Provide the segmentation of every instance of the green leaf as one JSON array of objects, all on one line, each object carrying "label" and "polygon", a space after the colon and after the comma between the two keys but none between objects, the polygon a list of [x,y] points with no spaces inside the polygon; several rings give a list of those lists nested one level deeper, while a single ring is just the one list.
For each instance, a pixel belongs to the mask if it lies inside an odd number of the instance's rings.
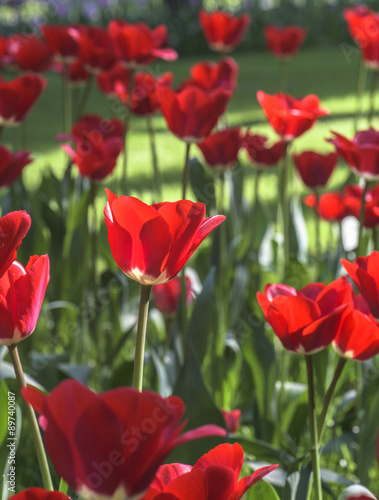
[{"label": "green leaf", "polygon": [[[16,378],[13,366],[12,364],[5,361],[1,361],[0,364],[0,380],[9,379],[14,379]],[[25,375],[26,384],[34,386],[39,389],[43,391],[45,390],[44,387],[40,384],[33,378],[26,374]]]},{"label": "green leaf", "polygon": [[290,254],[296,256],[298,261],[302,262],[306,262],[308,249],[308,234],[300,200],[298,195],[291,196],[290,205],[289,230]]},{"label": "green leaf", "polygon": [[250,500],[264,499],[265,500],[281,500],[275,489],[271,484],[264,480],[260,480],[251,487],[248,493],[247,498]]},{"label": "green leaf", "polygon": [[197,158],[191,158],[190,163],[190,183],[194,194],[197,200],[206,206],[208,214],[213,213],[215,210],[216,205],[215,200],[215,186],[214,179],[210,171],[203,166]]},{"label": "green leaf", "polygon": [[235,434],[230,437],[231,442],[238,442],[243,448],[245,452],[250,454],[257,460],[272,463],[279,463],[285,469],[289,468],[295,461],[295,458],[282,450],[273,446],[269,443],[255,438],[251,438]]}]

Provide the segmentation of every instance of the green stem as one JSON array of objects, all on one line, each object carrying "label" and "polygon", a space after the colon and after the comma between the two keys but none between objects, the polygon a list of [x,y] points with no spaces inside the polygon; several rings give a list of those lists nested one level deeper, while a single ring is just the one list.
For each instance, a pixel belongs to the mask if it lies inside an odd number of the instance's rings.
[{"label": "green stem", "polygon": [[81,116],[84,112],[86,108],[91,90],[93,78],[94,77],[91,73],[83,90],[79,105],[78,104],[77,110],[75,114],[75,121],[77,121]]},{"label": "green stem", "polygon": [[325,396],[322,410],[320,416],[318,420],[318,436],[319,442],[321,444],[323,435],[325,429],[327,413],[331,402],[334,395],[337,383],[347,360],[344,358],[340,357],[332,380]]},{"label": "green stem", "polygon": [[367,181],[364,177],[363,179],[363,183],[364,182],[362,195],[361,199],[361,203],[359,219],[359,225],[358,240],[356,252],[357,256],[363,255],[362,254],[362,239],[364,224],[365,213],[366,201],[366,197],[368,190],[369,186]]},{"label": "green stem", "polygon": [[69,65],[65,63],[64,71],[62,76],[63,104],[63,125],[65,133],[69,133],[71,128],[72,120],[72,110],[71,95],[71,91],[69,83]]},{"label": "green stem", "polygon": [[372,71],[371,79],[370,100],[370,104],[368,116],[368,124],[371,125],[372,119],[374,115],[375,107],[375,96],[377,84],[378,83],[379,71],[377,70]]},{"label": "green stem", "polygon": [[367,74],[367,69],[362,58],[361,57],[360,63],[357,82],[356,99],[356,109],[354,119],[354,132],[358,132],[359,120],[361,116],[362,104],[362,100],[364,92],[366,86]]},{"label": "green stem", "polygon": [[97,256],[97,231],[96,204],[96,200],[97,184],[91,180],[90,187],[90,195],[89,202],[91,213],[88,221],[89,229],[91,240],[91,246],[92,268],[92,280],[93,286],[94,300],[96,300],[97,292],[96,285],[97,287],[97,268],[96,264]]},{"label": "green stem", "polygon": [[[219,261],[218,276],[221,298],[223,295],[223,291],[225,282],[225,278],[227,275],[227,261],[226,257],[227,243],[227,227],[225,224],[221,224],[217,229],[219,232],[219,240],[218,257]],[[223,170],[219,175],[219,193],[217,207],[217,214],[224,214],[225,208],[225,173]]]},{"label": "green stem", "polygon": [[281,58],[278,62],[279,62],[279,91],[282,92],[287,92],[288,86],[288,59],[284,58],[285,59]]},{"label": "green stem", "polygon": [[311,355],[305,355],[307,369],[308,389],[309,418],[312,447],[312,464],[314,480],[314,491],[316,500],[322,500],[322,492],[320,468],[319,451],[318,431],[317,422],[315,403],[314,378],[313,373],[313,363]]},{"label": "green stem", "polygon": [[316,255],[317,257],[321,255],[321,244],[320,217],[317,209],[319,205],[319,198],[320,200],[319,192],[316,188],[314,191],[316,202],[316,209],[315,214],[316,218],[315,223],[315,240]]},{"label": "green stem", "polygon": [[[30,430],[34,443],[43,483],[44,489],[50,491],[54,491],[47,458],[35,413],[32,407],[28,402],[24,401],[25,405],[25,412],[29,422]],[[8,346],[10,356],[14,369],[17,381],[20,389],[25,388],[27,384],[26,384],[24,375],[16,344]]]},{"label": "green stem", "polygon": [[259,182],[261,174],[261,170],[256,169],[255,173],[254,186],[254,198],[252,206],[251,229],[251,247],[254,252],[255,250],[255,242],[257,234],[258,217],[259,201]]},{"label": "green stem", "polygon": [[182,179],[182,200],[186,199],[186,193],[189,177],[189,155],[190,151],[191,143],[186,143],[186,147],[185,160]]},{"label": "green stem", "polygon": [[4,129],[4,127],[2,126],[0,126],[0,139],[1,139]]},{"label": "green stem", "polygon": [[124,147],[123,161],[122,182],[122,189],[125,195],[127,192],[127,164],[128,142],[127,140],[128,136],[128,131],[130,123],[130,119],[132,103],[132,96],[134,84],[134,69],[130,69],[127,93],[127,101],[124,107],[125,114],[124,119],[125,134]]},{"label": "green stem", "polygon": [[141,291],[138,322],[134,364],[133,379],[133,386],[140,391],[142,391],[143,381],[143,374],[144,358],[146,334],[146,330],[148,314],[151,285],[141,285]]},{"label": "green stem", "polygon": [[288,173],[288,155],[289,144],[287,143],[282,166],[282,174],[281,178],[279,191],[282,220],[283,241],[284,257],[284,270],[289,262],[289,221],[287,193]]},{"label": "green stem", "polygon": [[161,178],[159,170],[157,152],[156,146],[155,135],[152,118],[147,116],[147,125],[150,141],[151,152],[153,169],[154,175],[154,188],[155,192],[156,202],[161,200],[162,196],[161,187],[162,181],[161,183]]}]

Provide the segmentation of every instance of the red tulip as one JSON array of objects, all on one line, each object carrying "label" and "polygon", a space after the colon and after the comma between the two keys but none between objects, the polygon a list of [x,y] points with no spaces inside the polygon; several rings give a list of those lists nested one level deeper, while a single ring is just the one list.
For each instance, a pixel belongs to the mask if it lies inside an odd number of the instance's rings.
[{"label": "red tulip", "polygon": [[4,146],[0,145],[0,187],[6,186],[10,186],[15,180],[19,178],[21,174],[24,167],[34,160],[30,157],[30,151],[19,151],[13,154]]},{"label": "red tulip", "polygon": [[167,29],[165,25],[160,25],[156,28],[152,29],[144,23],[129,24],[122,20],[114,20],[109,23],[108,31],[113,44],[116,56],[128,67],[134,68],[146,66],[158,58],[169,61],[173,61],[177,59],[177,53],[172,49],[167,46]]},{"label": "red tulip", "polygon": [[238,430],[240,421],[241,411],[242,410],[236,409],[230,411],[222,409],[221,408],[221,412],[223,416],[225,421],[226,427],[229,433],[233,434],[234,433]]},{"label": "red tulip", "polygon": [[7,82],[0,79],[0,126],[15,126],[22,122],[26,117],[45,87],[47,81],[36,75],[26,75]]},{"label": "red tulip", "polygon": [[246,150],[251,161],[257,168],[275,167],[283,157],[286,150],[286,141],[278,141],[270,147],[265,147],[268,140],[266,137],[248,132],[245,136],[243,146],[245,150]]},{"label": "red tulip", "polygon": [[8,45],[8,37],[4,36],[0,36],[0,68],[8,66],[12,64],[13,64],[13,57],[9,54]]},{"label": "red tulip", "polygon": [[82,60],[79,58],[69,64],[68,77],[69,81],[72,86],[81,86],[88,82],[90,77],[90,73],[86,69]]},{"label": "red tulip", "polygon": [[97,75],[97,84],[99,88],[107,97],[112,98],[118,98],[123,104],[127,104],[128,94],[129,81],[130,75],[130,70],[121,64],[121,62],[117,62],[112,68]]},{"label": "red tulip", "polygon": [[291,25],[281,28],[275,25],[270,25],[265,27],[264,32],[265,37],[268,50],[274,54],[278,59],[287,59],[292,57],[296,54],[303,43],[306,36],[306,30],[305,30],[299,26]]},{"label": "red tulip", "polygon": [[209,135],[204,141],[197,144],[202,153],[207,164],[213,169],[223,171],[234,167],[238,161],[238,154],[244,140],[239,127],[227,128]]},{"label": "red tulip", "polygon": [[346,313],[348,305],[351,304],[351,288],[346,279],[339,278],[327,286],[321,283],[313,283],[298,291],[289,286],[280,284],[266,285],[263,293],[257,292],[257,299],[266,319],[279,339],[287,350],[303,354],[312,354],[327,347],[333,340],[338,333],[342,321]]},{"label": "red tulip", "polygon": [[157,90],[158,101],[160,102],[161,109],[170,130],[174,135],[188,143],[195,142],[200,142],[206,138],[217,123],[220,116],[224,113],[228,102],[231,96],[231,92],[224,89],[218,89],[208,92],[194,86],[185,87],[184,89],[175,91],[167,87],[159,86]]},{"label": "red tulip", "polygon": [[196,203],[186,200],[182,200],[174,203],[166,202],[149,206],[136,198],[124,196],[118,197],[107,189],[108,202],[104,210],[106,223],[108,228],[108,237],[113,257],[117,264],[126,275],[144,285],[155,285],[170,281],[182,268],[206,236],[226,218],[222,214],[204,219],[205,207],[202,203]]},{"label": "red tulip", "polygon": [[106,119],[98,115],[92,114],[82,115],[79,121],[74,124],[71,129],[72,135],[70,138],[75,141],[88,141],[88,143],[94,146],[100,145],[104,140],[116,137],[117,138],[123,138],[125,134],[125,129],[121,120],[117,118],[110,119]]},{"label": "red tulip", "polygon": [[357,6],[356,8],[346,9],[344,11],[344,15],[348,25],[349,31],[351,35],[360,48],[363,60],[366,66],[374,70],[379,70],[379,14],[372,11],[364,6]]},{"label": "red tulip", "polygon": [[340,500],[377,500],[377,497],[372,494],[368,489],[360,485],[350,485],[342,494]]},{"label": "red tulip", "polygon": [[237,80],[239,68],[235,60],[231,57],[225,57],[218,62],[219,63],[209,61],[197,63],[192,66],[190,71],[191,79],[184,82],[184,86],[193,85],[197,86],[205,90],[214,90],[218,88],[224,88],[227,90],[234,91],[237,85]]},{"label": "red tulip", "polygon": [[304,203],[308,206],[312,208],[316,208],[319,217],[327,221],[331,222],[340,221],[351,213],[346,205],[345,197],[342,193],[336,192],[322,193],[317,203],[316,195],[317,194],[313,193],[308,196],[304,198]]},{"label": "red tulip", "polygon": [[309,95],[301,99],[296,99],[289,94],[277,93],[272,96],[258,90],[257,95],[258,101],[261,106],[270,124],[277,133],[286,141],[290,141],[299,136],[312,127],[316,120],[320,117],[329,114],[329,110],[321,108],[319,98],[315,95]]},{"label": "red tulip", "polygon": [[[366,191],[363,223],[363,226],[372,229],[379,225],[379,214],[378,210],[379,204],[379,186]],[[361,209],[363,193],[363,187],[356,185],[353,185],[344,187],[345,204],[350,215],[352,215],[359,220],[361,215]]]},{"label": "red tulip", "polygon": [[375,250],[367,257],[359,257],[352,263],[343,258],[341,261],[342,265],[344,266],[347,272],[356,285],[370,309],[371,313],[375,318],[379,318],[379,257],[379,252]]},{"label": "red tulip", "polygon": [[111,40],[108,33],[105,29],[98,26],[85,26],[80,31],[78,43],[80,56],[87,70],[96,74],[102,71],[108,70],[115,64],[116,60]]},{"label": "red tulip", "polygon": [[8,52],[12,57],[14,62],[20,70],[33,72],[37,73],[46,71],[50,67],[52,59],[52,54],[45,44],[37,37],[33,35],[13,35],[8,40]]},{"label": "red tulip", "polygon": [[0,280],[17,256],[17,250],[30,227],[31,221],[29,214],[24,211],[16,211],[7,214],[0,218]]},{"label": "red tulip", "polygon": [[266,466],[259,469],[249,476],[239,480],[244,460],[243,448],[237,443],[233,444],[222,444],[212,449],[198,460],[193,467],[180,464],[163,465],[158,471],[156,477],[149,490],[142,500],[191,500],[195,499],[200,500],[239,500],[257,482],[277,467],[277,465]]},{"label": "red tulip", "polygon": [[357,41],[359,41],[361,32],[362,31],[361,27],[361,23],[362,19],[368,15],[373,14],[373,11],[364,5],[358,5],[353,7],[344,9],[343,14],[348,26],[349,32],[352,38],[355,39],[357,38]]},{"label": "red tulip", "polygon": [[133,114],[147,117],[153,115],[160,108],[157,95],[157,86],[164,86],[171,87],[173,80],[173,74],[169,72],[163,74],[155,79],[153,75],[146,72],[139,72],[134,75],[133,91],[132,94],[131,110]]},{"label": "red tulip", "polygon": [[357,132],[352,141],[335,132],[332,132],[335,138],[327,140],[334,145],[337,152],[346,162],[355,173],[368,179],[375,179],[379,178],[379,131],[378,131],[371,127],[370,129]]},{"label": "red tulip", "polygon": [[49,279],[49,257],[46,255],[40,257],[36,256],[31,257],[25,270],[21,264],[16,261],[13,262],[0,280],[0,322],[2,326],[0,330],[0,344],[5,345],[12,345],[19,342],[28,336],[34,331],[40,311]]},{"label": "red tulip", "polygon": [[79,42],[80,28],[68,25],[42,25],[41,31],[48,47],[58,61],[66,63],[73,62],[79,54],[79,47],[78,40]]},{"label": "red tulip", "polygon": [[213,425],[208,425],[180,434],[185,424],[180,424],[184,411],[184,405],[180,398],[173,396],[166,399],[150,391],[140,392],[130,387],[120,388],[97,395],[76,380],[66,380],[46,396],[33,387],[28,387],[22,390],[23,397],[46,419],[45,443],[47,451],[57,472],[79,496],[84,498],[115,497],[124,498],[139,497],[147,490],[163,460],[177,445],[206,436],[225,436],[225,430]]},{"label": "red tulip", "polygon": [[[180,300],[182,287],[182,277],[175,277],[169,282],[153,286],[152,291],[155,304],[158,310],[165,316],[169,318],[174,318],[177,312]],[[192,283],[190,277],[186,275],[186,303],[188,307],[192,303],[193,297]]]},{"label": "red tulip", "polygon": [[294,163],[305,185],[312,189],[325,186],[329,179],[337,163],[338,159],[337,154],[333,152],[325,155],[312,151],[305,151],[298,155],[293,155]]},{"label": "red tulip", "polygon": [[33,487],[34,488],[29,488],[18,493],[13,496],[14,500],[70,500],[70,497],[58,491],[47,491],[41,488]]},{"label": "red tulip", "polygon": [[220,11],[208,12],[200,10],[199,15],[199,19],[204,35],[209,46],[212,50],[225,53],[233,50],[240,44],[245,33],[250,23],[250,17],[247,13],[240,16],[233,16],[229,13]]}]

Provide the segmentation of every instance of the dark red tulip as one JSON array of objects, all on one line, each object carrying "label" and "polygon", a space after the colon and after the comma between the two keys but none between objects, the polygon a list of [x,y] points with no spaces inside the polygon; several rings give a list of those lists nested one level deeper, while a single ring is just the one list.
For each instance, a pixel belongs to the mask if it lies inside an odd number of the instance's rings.
[{"label": "dark red tulip", "polygon": [[79,496],[86,498],[91,497],[114,498],[138,498],[146,491],[166,456],[178,445],[205,436],[225,436],[226,431],[214,425],[208,425],[180,434],[185,424],[180,423],[184,412],[184,405],[180,398],[173,396],[166,399],[151,391],[140,392],[132,387],[120,388],[97,395],[79,382],[71,379],[61,383],[47,396],[32,387],[25,388],[22,392],[24,397],[46,420],[45,443],[47,451],[57,472]]},{"label": "dark red tulip", "polygon": [[257,299],[266,319],[281,342],[287,350],[303,354],[312,354],[323,349],[329,345],[338,333],[342,321],[347,312],[347,307],[352,306],[351,299],[351,288],[346,279],[340,278],[327,285],[320,283],[313,283],[298,291],[292,287],[282,284],[266,285],[263,293],[257,292]]},{"label": "dark red tulip", "polygon": [[69,82],[72,86],[82,86],[87,83],[91,75],[87,70],[83,62],[80,58],[78,58],[69,64],[68,74],[68,78]]},{"label": "dark red tulip", "polygon": [[132,113],[139,116],[143,116],[147,117],[152,115],[157,112],[160,108],[156,90],[157,90],[157,86],[164,86],[171,87],[173,80],[173,74],[169,72],[163,74],[156,78],[148,72],[137,72],[134,76],[134,81],[133,86],[131,108]]},{"label": "dark red tulip", "polygon": [[7,214],[0,218],[0,278],[2,277],[17,256],[17,250],[30,227],[31,223],[31,217],[24,211],[16,211]]},{"label": "dark red tulip", "polygon": [[13,57],[9,54],[8,45],[8,37],[4,36],[0,36],[0,68],[8,66],[12,64],[13,64]]},{"label": "dark red tulip", "polygon": [[71,130],[72,134],[71,138],[75,141],[88,141],[88,143],[96,146],[101,144],[105,139],[109,139],[114,137],[119,138],[123,138],[125,134],[125,129],[121,120],[117,118],[107,119],[95,114],[86,114],[81,117],[80,120],[73,125]]},{"label": "dark red tulip", "polygon": [[98,26],[85,26],[80,30],[79,39],[79,54],[87,70],[96,74],[100,72],[109,70],[116,63],[116,58],[111,40],[108,33],[105,29]]},{"label": "dark red tulip", "polygon": [[233,434],[234,433],[238,430],[240,421],[241,411],[242,410],[236,409],[230,411],[222,409],[221,408],[221,412],[225,421],[226,427],[229,433]]},{"label": "dark red tulip", "polygon": [[180,464],[165,465],[160,468],[149,490],[142,500],[191,500],[195,499],[200,500],[239,500],[258,481],[275,469],[277,465],[266,466],[258,469],[251,475],[239,480],[244,460],[243,448],[238,443],[234,444],[222,444],[212,449],[198,460],[193,467]]},{"label": "dark red tulip", "polygon": [[198,144],[198,146],[201,151],[208,166],[216,170],[221,170],[221,171],[232,168],[238,163],[238,154],[244,140],[244,138],[239,127],[227,128],[209,135],[204,141]]},{"label": "dark red tulip", "polygon": [[[181,296],[182,284],[182,278],[177,276],[167,283],[160,284],[153,286],[152,291],[154,302],[158,310],[165,316],[172,319],[177,313]],[[186,275],[186,303],[188,307],[190,305],[194,297],[192,287],[192,283],[190,277]]]},{"label": "dark red tulip", "polygon": [[329,114],[329,110],[320,107],[320,103],[319,98],[315,95],[309,95],[301,99],[296,99],[289,94],[277,93],[271,96],[261,91],[257,91],[257,98],[272,128],[281,136],[283,140],[290,141],[299,136],[312,127],[318,118]]},{"label": "dark red tulip", "polygon": [[196,203],[186,200],[175,202],[166,202],[149,206],[136,198],[125,196],[117,197],[107,189],[108,202],[104,210],[106,223],[108,228],[108,237],[113,257],[117,264],[126,275],[144,285],[155,285],[170,281],[182,268],[206,236],[226,218],[221,215],[205,218],[205,206],[201,203]]},{"label": "dark red tulip", "polygon": [[34,488],[29,488],[18,493],[13,496],[14,500],[70,500],[70,497],[58,491],[47,491],[41,488],[33,487]]},{"label": "dark red tulip", "polygon": [[41,25],[41,31],[48,47],[58,61],[66,63],[73,62],[79,54],[79,45],[80,27],[69,25]]},{"label": "dark red tulip", "polygon": [[282,28],[275,25],[265,26],[264,33],[268,50],[274,54],[278,59],[287,59],[292,57],[297,53],[304,41],[307,32],[299,26],[294,25],[290,25]]},{"label": "dark red tulip", "polygon": [[375,250],[367,257],[359,257],[352,263],[343,258],[341,261],[342,265],[344,266],[347,272],[358,288],[363,298],[367,303],[370,309],[371,314],[376,318],[379,318],[379,252]]},{"label": "dark red tulip", "polygon": [[29,74],[15,79],[8,82],[0,79],[0,126],[15,126],[22,122],[26,117],[45,87],[47,81],[38,76]]},{"label": "dark red tulip", "polygon": [[250,17],[247,13],[240,16],[234,16],[226,12],[219,11],[207,12],[204,10],[200,10],[199,15],[199,20],[206,40],[210,48],[215,51],[225,53],[229,52],[235,49],[241,42],[245,33],[249,26],[250,22]]},{"label": "dark red tulip", "polygon": [[294,163],[305,185],[310,188],[313,189],[325,186],[329,179],[338,161],[338,155],[334,152],[327,154],[322,154],[312,151],[305,151],[298,155],[293,155]]},{"label": "dark red tulip", "polygon": [[352,141],[333,131],[334,138],[327,140],[334,145],[337,152],[346,162],[355,173],[368,179],[374,179],[379,178],[379,131],[378,131],[371,127],[370,129],[357,132]]},{"label": "dark red tulip", "polygon": [[267,137],[255,134],[248,133],[245,136],[243,146],[245,150],[246,150],[251,161],[256,167],[264,169],[268,167],[275,167],[283,157],[286,150],[286,141],[278,141],[269,147],[265,146],[268,140]]},{"label": "dark red tulip", "polygon": [[0,334],[0,344],[5,345],[11,345],[16,344],[27,337],[34,331],[40,311],[49,279],[49,257],[46,255],[40,257],[36,256],[31,257],[25,269],[19,262],[15,261],[12,263],[0,280],[0,321],[1,325]]},{"label": "dark red tulip", "polygon": [[224,112],[231,96],[231,92],[224,89],[217,89],[213,91],[207,92],[195,86],[188,86],[181,90],[175,91],[167,87],[161,86],[157,88],[157,94],[161,109],[170,130],[174,135],[188,143],[195,142],[200,142],[208,136],[217,123],[218,119]]},{"label": "dark red tulip", "polygon": [[52,60],[52,54],[44,42],[34,35],[14,35],[8,38],[8,53],[13,57],[13,62],[20,70],[37,73],[46,71],[50,67]]},{"label": "dark red tulip", "polygon": [[239,70],[238,65],[232,57],[225,57],[218,62],[209,61],[197,63],[192,66],[190,72],[191,77],[189,80],[185,81],[183,87],[189,85],[194,85],[206,90],[214,90],[218,88],[224,88],[227,90],[234,91],[237,86],[237,79]]},{"label": "dark red tulip", "polygon": [[168,61],[173,61],[177,59],[177,53],[171,48],[167,47],[167,29],[165,25],[160,25],[154,29],[152,29],[144,23],[129,24],[123,20],[114,20],[109,23],[108,31],[113,44],[116,56],[126,67],[136,68],[146,66],[158,58]]},{"label": "dark red tulip", "polygon": [[9,186],[17,179],[19,178],[21,174],[24,167],[32,162],[33,160],[30,156],[30,151],[19,151],[15,153],[11,153],[6,147],[0,145],[0,187]]},{"label": "dark red tulip", "polygon": [[[365,227],[373,229],[379,225],[379,214],[378,210],[379,204],[379,185],[374,188],[367,190],[365,198],[363,225]],[[352,215],[359,220],[361,215],[361,209],[363,194],[363,187],[356,185],[345,186],[344,190],[345,204],[350,215]]]},{"label": "dark red tulip", "polygon": [[99,88],[107,97],[112,98],[116,98],[120,100],[123,104],[127,104],[130,73],[130,70],[123,65],[118,61],[112,68],[97,75],[97,84]]},{"label": "dark red tulip", "polygon": [[317,203],[316,193],[312,193],[304,198],[304,203],[311,208],[316,208],[318,216],[323,219],[330,222],[341,222],[346,216],[350,215],[350,211],[347,207],[344,194],[337,192],[330,192],[321,194]]}]

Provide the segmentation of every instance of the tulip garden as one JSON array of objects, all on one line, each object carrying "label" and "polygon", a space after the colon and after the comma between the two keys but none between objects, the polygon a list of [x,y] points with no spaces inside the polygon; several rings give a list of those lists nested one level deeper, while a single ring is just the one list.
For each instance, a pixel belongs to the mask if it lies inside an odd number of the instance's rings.
[{"label": "tulip garden", "polygon": [[379,364],[379,254],[377,250],[379,218],[379,130],[376,101],[379,67],[379,14],[366,5],[347,6],[342,13],[351,40],[328,53],[303,47],[310,30],[298,25],[267,24],[262,32],[267,50],[253,56],[238,49],[255,23],[249,13],[199,8],[197,18],[207,58],[181,57],[171,44],[167,26],[113,19],[106,25],[43,22],[33,34],[14,32],[0,38],[0,498],[20,500],[238,500],[244,498],[269,500],[376,499],[379,494]]}]

